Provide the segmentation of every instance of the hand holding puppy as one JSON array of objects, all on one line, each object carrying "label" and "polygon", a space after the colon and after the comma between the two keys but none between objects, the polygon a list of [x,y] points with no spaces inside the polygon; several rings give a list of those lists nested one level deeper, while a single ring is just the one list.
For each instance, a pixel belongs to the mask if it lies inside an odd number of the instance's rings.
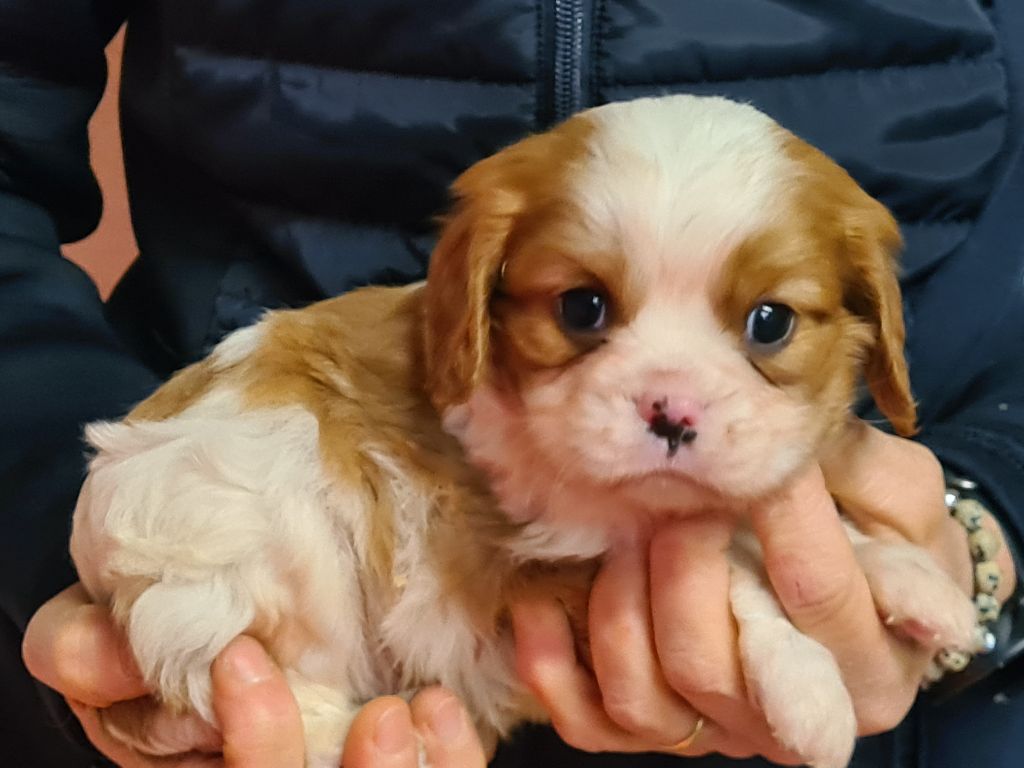
[{"label": "hand holding puppy", "polygon": [[[166,710],[153,707],[146,728],[154,742],[182,744],[180,758],[154,758],[137,752],[112,738],[101,726],[98,710],[143,697],[148,693],[122,634],[105,609],[92,603],[78,583],[49,600],[34,616],[26,632],[23,653],[26,665],[34,676],[64,695],[90,741],[108,758],[123,768],[192,768],[222,766],[226,768],[298,768],[303,765],[304,744],[298,709],[282,672],[254,639],[240,635],[222,652],[213,666],[214,704],[221,726],[219,732],[194,715],[175,716]],[[456,698],[438,687],[422,690],[409,704],[395,697],[381,697],[366,704],[354,721],[345,745],[344,764],[348,768],[417,768],[419,739],[434,768],[483,768],[486,762],[480,744]]]},{"label": "hand holding puppy", "polygon": [[[607,561],[596,582],[590,605],[590,635],[594,674],[577,661],[567,620],[559,605],[552,602],[521,603],[514,608],[519,672],[550,710],[555,727],[570,744],[589,751],[661,751],[692,755],[717,752],[736,757],[760,754],[778,763],[800,764],[800,760],[777,744],[766,721],[745,691],[734,622],[729,607],[729,568],[724,555],[734,531],[722,516],[678,520],[659,529],[647,550],[621,553]],[[844,512],[872,536],[906,541],[925,549],[969,593],[973,574],[962,527],[950,519],[942,502],[943,474],[933,455],[923,446],[857,423],[837,450],[774,497],[750,510],[752,521],[764,549],[766,569],[776,593],[796,627],[824,644],[834,654],[853,699],[860,736],[892,729],[903,719],[916,697],[930,653],[890,632],[879,614],[831,496],[838,498]],[[1001,604],[1014,588],[1013,562],[1003,546],[999,564],[1007,577],[996,596]],[[698,737],[682,749],[674,747],[692,734],[703,717]],[[996,522],[990,519],[985,523],[1002,538]]]}]

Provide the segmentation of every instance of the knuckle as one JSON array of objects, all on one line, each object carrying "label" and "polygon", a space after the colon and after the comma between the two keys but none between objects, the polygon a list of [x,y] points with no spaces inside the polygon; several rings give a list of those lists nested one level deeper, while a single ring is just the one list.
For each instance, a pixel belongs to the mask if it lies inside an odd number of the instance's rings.
[{"label": "knuckle", "polygon": [[632,617],[624,616],[613,616],[608,619],[606,623],[601,626],[600,631],[591,633],[590,640],[592,651],[595,656],[614,664],[623,657],[623,653],[633,653],[647,644],[643,628],[639,626]]},{"label": "knuckle", "polygon": [[671,689],[682,695],[698,693],[703,694],[727,695],[731,693],[732,686],[727,674],[728,665],[712,653],[694,653],[694,649],[682,644],[674,643],[665,647],[659,656],[662,667],[662,673]]},{"label": "knuckle", "polygon": [[914,441],[908,441],[907,456],[913,470],[921,482],[928,482],[941,486],[943,475],[942,467],[936,455],[924,444]]},{"label": "knuckle", "polygon": [[603,698],[603,705],[606,713],[618,726],[631,733],[642,733],[651,730],[653,706],[641,696],[617,693],[619,694],[606,694]]},{"label": "knuckle", "polygon": [[823,568],[820,564],[810,568],[801,555],[775,563],[772,583],[787,612],[800,615],[805,621],[813,624],[829,619],[841,611],[853,593],[855,572],[841,565]]},{"label": "knuckle", "polygon": [[904,476],[913,479],[912,487],[922,500],[931,500],[934,507],[938,501],[942,501],[945,485],[943,469],[938,459],[930,449],[921,443],[908,441],[905,466],[903,470]]},{"label": "knuckle", "polygon": [[534,659],[525,659],[517,656],[516,667],[517,675],[522,682],[541,699],[546,701],[550,698],[549,694],[556,693],[553,683],[555,678],[554,671],[550,668],[550,664]]},{"label": "knuckle", "polygon": [[571,747],[584,752],[593,753],[604,751],[604,746],[599,738],[592,728],[583,727],[566,719],[553,717],[552,726],[561,739]]}]

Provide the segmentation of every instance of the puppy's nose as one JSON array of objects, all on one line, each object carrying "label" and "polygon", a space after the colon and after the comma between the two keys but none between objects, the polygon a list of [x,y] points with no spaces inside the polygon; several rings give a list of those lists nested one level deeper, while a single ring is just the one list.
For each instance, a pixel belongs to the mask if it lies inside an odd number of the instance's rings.
[{"label": "puppy's nose", "polygon": [[693,401],[681,398],[671,399],[666,396],[644,396],[638,402],[638,408],[641,416],[648,425],[649,431],[667,442],[667,456],[673,457],[681,444],[690,444],[695,440],[698,434],[697,428],[699,423],[700,406]]}]

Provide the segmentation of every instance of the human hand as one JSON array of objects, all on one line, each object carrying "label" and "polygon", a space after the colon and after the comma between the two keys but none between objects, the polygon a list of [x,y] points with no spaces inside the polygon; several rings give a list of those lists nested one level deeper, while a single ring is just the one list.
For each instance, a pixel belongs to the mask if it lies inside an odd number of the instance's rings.
[{"label": "human hand", "polygon": [[[26,631],[22,654],[32,675],[64,695],[91,742],[107,757],[124,768],[210,768],[214,766],[256,768],[300,768],[303,764],[303,733],[298,708],[282,673],[255,639],[244,636],[235,639],[214,662],[211,672],[219,731],[193,716],[176,716],[156,706],[145,710],[147,735],[157,743],[181,745],[181,756],[155,758],[140,754],[109,736],[100,723],[99,710],[148,694],[124,638],[104,609],[91,603],[83,588],[77,583],[54,597],[38,610]],[[417,768],[419,740],[435,768],[483,768],[485,761],[479,741],[456,697],[440,688],[422,690],[410,704],[393,697],[383,697],[366,704],[352,724],[345,746],[344,761],[345,768]]]},{"label": "human hand", "polygon": [[[775,742],[762,715],[746,696],[728,595],[729,571],[724,554],[732,534],[731,522],[723,517],[704,516],[674,521],[658,530],[646,549],[615,552],[605,563],[594,585],[590,605],[590,637],[594,674],[576,659],[571,631],[560,605],[541,601],[519,604],[514,610],[519,672],[552,715],[553,724],[568,744],[590,751],[656,751],[692,755],[716,751],[737,758],[757,753],[783,765],[801,762]],[[942,470],[927,448],[858,424],[821,470],[813,467],[779,494],[753,507],[750,518],[765,551],[765,564],[774,589],[795,626],[827,646],[837,660],[851,694],[861,735],[889,730],[901,721],[915,698],[930,654],[890,633],[879,616],[829,492],[835,495],[848,515],[869,535],[911,542],[928,550],[942,567],[971,592],[971,568],[964,531],[944,510]],[[997,597],[1003,601],[1013,589],[1013,566],[1003,546],[1000,564],[1006,577]],[[701,719],[705,724],[696,740],[683,746]]]},{"label": "human hand", "polygon": [[735,628],[729,605],[729,567],[725,556],[735,521],[711,515],[673,521],[658,529],[648,547],[616,550],[606,557],[591,591],[588,614],[591,669],[578,656],[570,622],[560,602],[534,597],[512,605],[518,673],[547,711],[557,732],[571,746],[589,752],[657,752],[690,756],[717,753],[740,759],[760,754],[780,764],[800,764],[801,760],[774,742],[764,717],[747,699],[740,669]]}]

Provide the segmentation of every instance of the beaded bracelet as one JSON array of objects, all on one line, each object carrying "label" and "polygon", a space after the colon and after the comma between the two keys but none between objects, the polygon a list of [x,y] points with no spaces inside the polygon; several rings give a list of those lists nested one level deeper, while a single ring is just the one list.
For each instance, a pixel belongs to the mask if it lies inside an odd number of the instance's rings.
[{"label": "beaded bracelet", "polygon": [[952,517],[962,525],[968,534],[968,543],[974,571],[974,602],[977,614],[975,645],[972,653],[956,649],[944,649],[937,654],[935,661],[941,672],[959,672],[966,668],[975,654],[986,655],[995,650],[996,638],[993,627],[1000,614],[1000,606],[994,595],[999,588],[1002,578],[1001,569],[994,559],[1000,548],[1000,541],[991,531],[983,527],[982,522],[988,511],[977,499],[964,495],[977,490],[977,484],[972,481],[947,474],[946,481],[945,504]]}]

